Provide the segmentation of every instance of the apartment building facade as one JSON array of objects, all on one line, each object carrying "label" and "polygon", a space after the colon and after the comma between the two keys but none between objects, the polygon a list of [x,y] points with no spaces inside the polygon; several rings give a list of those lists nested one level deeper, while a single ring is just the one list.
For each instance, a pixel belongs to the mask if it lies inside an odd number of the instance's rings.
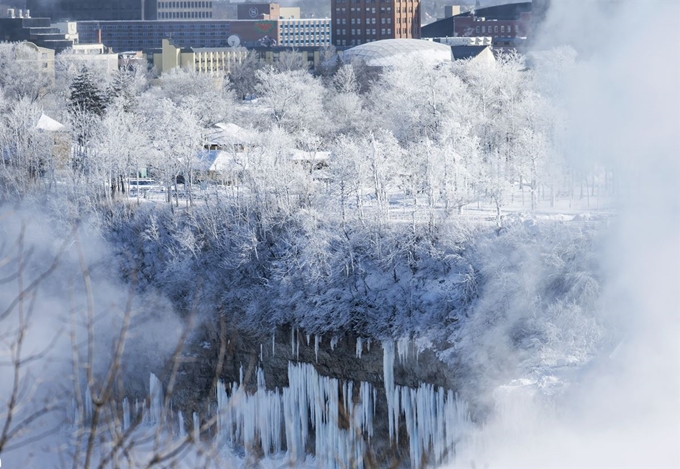
[{"label": "apartment building facade", "polygon": [[323,47],[331,45],[331,20],[327,18],[325,19],[279,19],[279,25],[280,37],[278,45],[288,47]]},{"label": "apartment building facade", "polygon": [[420,0],[331,0],[331,7],[332,43],[336,46],[352,46],[384,39],[407,38],[421,38],[421,4]]}]

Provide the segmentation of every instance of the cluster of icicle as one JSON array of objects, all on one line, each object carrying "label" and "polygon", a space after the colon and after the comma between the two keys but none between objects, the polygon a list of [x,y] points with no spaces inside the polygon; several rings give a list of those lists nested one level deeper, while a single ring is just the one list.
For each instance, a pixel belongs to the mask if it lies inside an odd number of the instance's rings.
[{"label": "cluster of icicle", "polygon": [[[130,427],[133,420],[133,416],[141,416],[141,426],[155,426],[163,423],[163,417],[164,395],[162,382],[151,372],[149,379],[149,393],[148,406],[146,400],[139,401],[135,398],[133,406],[126,396],[122,402],[122,430],[127,431]],[[167,420],[174,421],[176,425],[176,435],[183,439],[187,436],[183,413],[179,411],[176,413],[170,412]],[[86,388],[83,403],[84,408],[83,417],[83,422],[87,423],[91,422],[93,413],[93,402],[89,387]],[[198,414],[194,413],[193,418],[194,437],[196,442],[200,440],[200,422]],[[73,425],[78,425],[80,417],[78,407],[74,398],[72,403],[73,411]]]},{"label": "cluster of icicle", "polygon": [[[409,441],[409,453],[412,467],[421,467],[424,460],[440,464],[453,462],[457,447],[461,441],[471,430],[471,422],[467,406],[451,390],[446,391],[442,388],[436,388],[430,384],[421,384],[417,389],[394,385],[395,343],[387,340],[383,345],[383,366],[385,390],[388,408],[388,422],[390,439],[399,444],[399,419],[403,416]],[[409,340],[402,339],[397,342],[397,352],[401,363],[407,361]]]},{"label": "cluster of icicle", "polygon": [[377,392],[369,383],[360,383],[357,403],[354,394],[354,385],[353,381],[341,382],[337,379],[320,376],[312,365],[291,363],[288,367],[289,387],[270,391],[266,390],[263,371],[257,370],[257,391],[252,394],[246,392],[243,384],[232,383],[229,388],[222,383],[218,384],[217,392],[218,408],[218,437],[222,442],[235,447],[242,445],[246,451],[253,451],[259,448],[266,454],[273,455],[282,452],[284,439],[288,455],[292,463],[305,461],[308,438],[314,434],[316,464],[320,467],[362,467],[366,441],[373,437],[373,420]]},{"label": "cluster of icicle", "polygon": [[[353,381],[344,381],[319,375],[313,365],[289,362],[288,369],[289,387],[267,391],[263,370],[257,369],[257,390],[253,393],[246,392],[242,368],[239,383],[225,384],[221,382],[217,384],[217,444],[235,448],[243,448],[248,452],[269,456],[280,455],[285,450],[292,464],[297,465],[306,459],[309,440],[313,439],[316,466],[326,468],[363,467],[364,454],[374,434],[373,428],[376,411],[377,389],[368,382],[360,382],[357,391]],[[398,446],[400,422],[403,418],[409,446],[410,460],[413,467],[421,467],[424,461],[436,464],[453,462],[457,446],[472,429],[467,408],[453,392],[422,383],[418,388],[394,385],[395,356],[403,363],[409,359],[409,340],[383,342],[383,369],[390,441]],[[135,401],[132,407],[126,397],[123,402],[123,431],[130,427],[131,415],[143,415],[142,424],[155,426],[162,424],[164,400],[162,382],[151,373],[149,385],[150,393],[147,406],[145,401]],[[182,413],[172,413],[169,419],[177,424],[177,435],[181,438],[187,437]],[[84,421],[92,418],[92,399],[87,390],[84,401]],[[193,414],[194,441],[200,441],[199,417]],[[357,344],[356,355],[360,357],[365,344],[370,348],[370,341]],[[76,423],[79,416],[74,404]]]}]

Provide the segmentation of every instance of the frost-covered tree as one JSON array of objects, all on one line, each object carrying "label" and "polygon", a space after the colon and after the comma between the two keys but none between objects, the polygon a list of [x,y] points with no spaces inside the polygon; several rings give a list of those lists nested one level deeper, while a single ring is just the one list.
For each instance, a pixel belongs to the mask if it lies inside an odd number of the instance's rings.
[{"label": "frost-covered tree", "polygon": [[325,91],[320,80],[305,71],[300,70],[279,72],[271,68],[267,70],[258,71],[257,76],[260,82],[256,88],[262,103],[269,115],[272,124],[280,126],[292,134],[305,131],[313,133],[321,133],[325,127],[325,116],[323,112],[323,100]]},{"label": "frost-covered tree", "polygon": [[18,100],[27,98],[33,101],[38,101],[46,95],[53,82],[53,78],[50,74],[49,67],[44,68],[42,58],[39,52],[29,45],[24,43],[0,43],[0,88],[4,89],[7,97]]},{"label": "frost-covered tree", "polygon": [[253,96],[256,92],[256,88],[259,81],[256,72],[262,68],[257,56],[257,52],[252,50],[247,53],[245,58],[232,65],[228,78],[230,89],[234,91],[238,99],[242,100],[249,96]]},{"label": "frost-covered tree", "polygon": [[22,194],[44,181],[51,186],[54,181],[54,164],[52,150],[52,135],[37,128],[38,122],[43,112],[42,107],[29,97],[24,97],[18,101],[14,102],[0,120],[2,127],[0,134],[0,150],[3,179],[5,184],[4,191]]}]

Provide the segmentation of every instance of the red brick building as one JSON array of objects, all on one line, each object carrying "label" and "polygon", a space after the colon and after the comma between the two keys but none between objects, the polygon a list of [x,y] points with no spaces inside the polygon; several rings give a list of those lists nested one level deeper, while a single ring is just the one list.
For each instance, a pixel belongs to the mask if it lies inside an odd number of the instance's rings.
[{"label": "red brick building", "polygon": [[333,45],[342,47],[362,44],[383,39],[406,38],[421,38],[420,26],[421,16],[421,9],[420,0],[331,0],[332,33],[331,37]]}]

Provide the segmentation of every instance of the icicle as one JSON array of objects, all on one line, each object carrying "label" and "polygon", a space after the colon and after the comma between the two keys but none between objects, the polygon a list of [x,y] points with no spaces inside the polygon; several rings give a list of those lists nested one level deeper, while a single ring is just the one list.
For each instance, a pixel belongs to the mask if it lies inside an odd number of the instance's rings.
[{"label": "icicle", "polygon": [[263,363],[263,344],[260,344],[260,362]]},{"label": "icicle", "polygon": [[371,352],[370,351],[371,347],[371,340],[369,337],[367,340],[367,351]]},{"label": "icicle", "polygon": [[308,347],[310,344],[311,335],[310,334],[306,334],[306,341]]},{"label": "icicle", "polygon": [[275,333],[273,333],[272,336],[272,357],[276,356],[275,355]]},{"label": "icicle", "polygon": [[315,335],[315,342],[314,346],[315,350],[316,363],[318,363],[318,356],[320,341],[320,337],[317,335]]},{"label": "icicle", "polygon": [[331,345],[331,351],[335,351],[334,350],[337,345],[339,340],[337,336],[336,338],[335,336],[331,338],[330,347]]},{"label": "icicle", "polygon": [[130,407],[129,402],[127,397],[126,396],[123,400],[122,406],[123,412],[123,431],[129,430],[130,426]]},{"label": "icicle", "polygon": [[86,389],[84,401],[84,408],[85,406],[84,412],[85,410],[84,420],[89,421],[92,417],[93,412],[92,408],[93,409],[92,405],[93,405],[91,393],[89,387],[87,385]]},{"label": "icicle", "polygon": [[161,419],[163,404],[163,394],[161,381],[151,372],[149,380],[149,423],[156,424],[161,424]]},{"label": "icicle", "polygon": [[193,430],[194,440],[197,444],[200,440],[200,420],[198,415],[195,411],[193,414]]},{"label": "icicle", "polygon": [[243,386],[244,374],[243,364],[241,364],[239,370],[239,386]]},{"label": "icicle", "polygon": [[256,372],[258,389],[265,389],[266,385],[265,382],[265,378],[264,371],[260,368],[258,367]]},{"label": "icicle", "polygon": [[363,350],[363,342],[362,338],[357,338],[355,354],[356,356],[356,358],[361,359]]},{"label": "icicle", "polygon": [[388,408],[388,414],[389,434],[390,440],[394,439],[395,431],[394,410],[395,412],[394,391],[394,343],[391,339],[383,342],[383,362],[384,384]]},{"label": "icicle", "polygon": [[186,438],[186,430],[184,426],[184,420],[183,415],[181,411],[179,411],[178,414],[178,422],[179,428],[178,435],[179,433],[179,438],[182,439]]},{"label": "icicle", "polygon": [[295,342],[295,329],[291,327],[291,356],[294,356],[296,351]]},{"label": "icicle", "polygon": [[399,358],[399,364],[405,364],[408,358],[408,354],[410,339],[407,337],[403,337],[397,340],[397,350]]}]

